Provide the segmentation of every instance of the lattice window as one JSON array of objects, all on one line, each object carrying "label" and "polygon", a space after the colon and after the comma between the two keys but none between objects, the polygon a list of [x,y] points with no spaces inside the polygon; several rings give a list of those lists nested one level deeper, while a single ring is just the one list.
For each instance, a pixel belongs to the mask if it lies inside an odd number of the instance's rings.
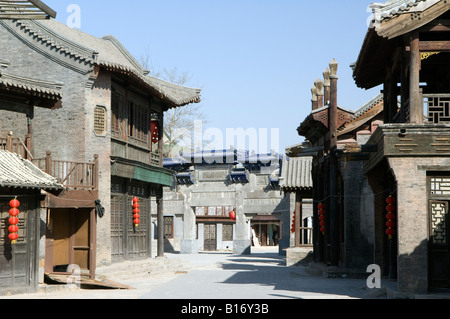
[{"label": "lattice window", "polygon": [[450,123],[450,95],[424,95],[424,104],[426,108],[427,106],[428,112],[428,121],[435,124],[442,123]]},{"label": "lattice window", "polygon": [[233,224],[224,224],[222,228],[222,240],[225,241],[233,241]]},{"label": "lattice window", "polygon": [[164,217],[164,237],[167,239],[173,239],[174,237],[174,232],[173,234],[174,226],[174,217],[169,216],[165,216],[167,217]]},{"label": "lattice window", "polygon": [[448,207],[446,203],[442,202],[433,202],[431,205],[431,234],[433,242],[437,244],[447,244],[447,227]]},{"label": "lattice window", "polygon": [[431,194],[434,195],[450,195],[450,177],[432,177],[431,180]]},{"label": "lattice window", "polygon": [[97,106],[94,111],[94,130],[95,134],[100,135],[105,135],[107,132],[107,113],[106,108],[105,108],[101,106]]}]

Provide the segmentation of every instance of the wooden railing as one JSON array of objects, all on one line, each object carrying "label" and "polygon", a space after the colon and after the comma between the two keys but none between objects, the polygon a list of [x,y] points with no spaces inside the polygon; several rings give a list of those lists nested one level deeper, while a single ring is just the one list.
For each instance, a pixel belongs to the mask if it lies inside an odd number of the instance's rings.
[{"label": "wooden railing", "polygon": [[427,112],[426,115],[428,123],[441,124],[446,123],[446,124],[450,123],[450,94],[423,94],[423,98],[424,108]]},{"label": "wooden railing", "polygon": [[26,135],[25,140],[18,138],[14,138],[12,132],[9,132],[7,137],[0,137],[0,150],[6,150],[13,153],[19,154],[22,158],[26,159],[31,160],[33,159],[32,155],[30,151],[31,145],[31,135]]},{"label": "wooden railing", "polygon": [[57,179],[57,181],[69,189],[90,190],[98,189],[98,155],[94,155],[94,162],[83,162],[69,161],[53,160],[50,151],[47,151],[47,155],[46,158],[40,159],[34,159],[33,162],[38,167]]}]

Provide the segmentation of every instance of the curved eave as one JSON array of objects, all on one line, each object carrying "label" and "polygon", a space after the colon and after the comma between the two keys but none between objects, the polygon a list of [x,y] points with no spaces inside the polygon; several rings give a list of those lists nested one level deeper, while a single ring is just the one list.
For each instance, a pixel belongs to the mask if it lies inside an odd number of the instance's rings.
[{"label": "curved eave", "polygon": [[135,85],[149,91],[150,95],[160,99],[166,106],[165,112],[169,108],[181,107],[189,104],[201,102],[201,89],[188,88],[146,76],[141,75],[129,68],[120,65],[102,62],[98,64],[106,70],[122,76],[124,76],[132,80]]}]

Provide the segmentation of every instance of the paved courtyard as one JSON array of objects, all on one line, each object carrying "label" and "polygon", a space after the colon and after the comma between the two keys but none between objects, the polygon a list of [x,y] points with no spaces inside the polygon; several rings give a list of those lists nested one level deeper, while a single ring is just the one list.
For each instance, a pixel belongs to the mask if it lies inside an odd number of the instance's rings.
[{"label": "paved courtyard", "polygon": [[131,287],[131,289],[111,290],[62,289],[42,291],[34,294],[0,297],[4,299],[12,298],[17,299],[23,298],[32,299],[190,299],[311,299],[344,299],[365,298],[371,293],[366,286],[365,280],[359,279],[330,279],[308,273],[304,267],[284,267],[285,259],[278,255],[275,248],[260,248],[253,251],[251,256],[239,256],[230,254],[220,253],[189,255],[167,254],[167,258],[176,258],[181,261],[182,267],[175,270],[170,270],[157,274],[133,275],[129,278],[116,279],[112,277],[110,279]]}]

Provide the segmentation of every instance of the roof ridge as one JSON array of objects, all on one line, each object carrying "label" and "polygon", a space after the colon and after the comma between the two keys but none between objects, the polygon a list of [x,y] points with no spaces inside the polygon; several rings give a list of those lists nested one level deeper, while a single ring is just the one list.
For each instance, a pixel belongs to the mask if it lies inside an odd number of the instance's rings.
[{"label": "roof ridge", "polygon": [[102,39],[108,41],[110,41],[127,59],[132,65],[144,75],[150,74],[150,70],[147,69],[135,59],[135,58],[123,45],[115,36],[111,35],[106,35],[101,38]]},{"label": "roof ridge", "polygon": [[18,25],[31,35],[36,36],[41,42],[46,43],[55,48],[71,55],[76,58],[93,63],[97,60],[97,53],[94,49],[88,48],[78,43],[66,38],[42,24],[41,22],[37,21],[28,20],[26,21],[22,20],[18,20],[17,23]]}]

